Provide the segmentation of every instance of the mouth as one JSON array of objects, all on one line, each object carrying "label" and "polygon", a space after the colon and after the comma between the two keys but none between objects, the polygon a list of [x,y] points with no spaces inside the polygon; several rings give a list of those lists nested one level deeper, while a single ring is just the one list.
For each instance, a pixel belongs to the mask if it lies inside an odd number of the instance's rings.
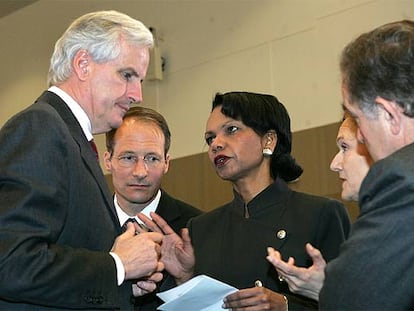
[{"label": "mouth", "polygon": [[120,103],[115,104],[122,110],[124,116],[126,114],[130,107],[130,104],[128,103],[124,104]]},{"label": "mouth", "polygon": [[150,185],[144,184],[129,184],[128,187],[136,189],[145,189],[150,187]]},{"label": "mouth", "polygon": [[230,158],[226,156],[222,155],[219,155],[214,158],[214,163],[217,168],[221,168],[222,167],[227,163]]}]

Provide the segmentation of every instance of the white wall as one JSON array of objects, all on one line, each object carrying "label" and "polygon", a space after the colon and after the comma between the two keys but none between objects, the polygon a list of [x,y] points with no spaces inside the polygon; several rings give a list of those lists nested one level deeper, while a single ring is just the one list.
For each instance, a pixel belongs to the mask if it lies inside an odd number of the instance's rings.
[{"label": "white wall", "polygon": [[[30,104],[44,90],[49,59],[56,40],[72,20],[83,13],[103,9],[116,9],[128,14],[157,29],[160,47],[167,63],[163,81],[146,81],[144,85],[144,105],[157,109],[165,116],[169,123],[173,137],[171,152],[173,159],[205,151],[203,138],[205,124],[215,92],[242,90],[270,93],[277,96],[287,107],[291,115],[293,131],[301,130],[337,122],[341,116],[338,60],[341,49],[353,38],[359,34],[387,22],[407,18],[414,19],[414,0],[235,0],[152,0],[74,1],[40,0],[35,3],[15,13],[0,19],[0,35],[2,39],[0,54],[2,73],[0,77],[0,127],[12,115]],[[104,150],[103,137],[97,137],[100,151]]]}]

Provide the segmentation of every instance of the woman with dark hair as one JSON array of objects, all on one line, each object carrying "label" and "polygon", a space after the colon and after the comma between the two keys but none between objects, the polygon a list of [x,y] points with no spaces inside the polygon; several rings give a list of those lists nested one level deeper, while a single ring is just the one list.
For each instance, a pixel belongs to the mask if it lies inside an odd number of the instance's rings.
[{"label": "woman with dark hair", "polygon": [[[226,297],[222,308],[237,310],[286,310],[288,302],[290,310],[299,309],[317,309],[317,302],[308,298],[291,293],[283,279],[279,278],[273,266],[266,260],[267,250],[269,246],[280,251],[286,258],[293,257],[298,266],[308,267],[313,263],[305,250],[305,244],[309,242],[322,251],[328,261],[338,256],[340,244],[347,238],[350,226],[349,217],[343,205],[338,201],[293,191],[289,188],[287,183],[297,179],[302,173],[302,169],[291,156],[291,141],[290,118],[284,106],[274,96],[245,92],[232,92],[224,94],[217,94],[214,99],[211,113],[206,125],[205,140],[209,147],[208,156],[219,177],[232,183],[235,198],[224,206],[190,220],[188,225],[189,235],[185,230],[181,239],[175,241],[175,254],[169,254],[168,260],[163,260],[167,270],[171,270],[179,283],[194,275],[205,274],[229,284],[241,290]],[[167,236],[170,232],[160,218],[155,215],[154,220]],[[164,242],[162,256],[167,259]],[[194,250],[195,264],[191,259]],[[177,261],[182,269],[177,269]],[[175,255],[176,261],[171,260]]]}]

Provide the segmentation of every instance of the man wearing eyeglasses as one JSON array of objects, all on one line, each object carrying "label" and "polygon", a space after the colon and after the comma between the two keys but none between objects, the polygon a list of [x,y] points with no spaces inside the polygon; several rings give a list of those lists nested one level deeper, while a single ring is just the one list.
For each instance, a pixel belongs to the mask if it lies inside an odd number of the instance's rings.
[{"label": "man wearing eyeglasses", "polygon": [[[136,215],[141,212],[150,217],[150,212],[155,212],[163,217],[177,233],[186,226],[189,219],[200,214],[201,211],[190,205],[174,198],[161,189],[162,177],[168,172],[170,157],[168,153],[171,140],[171,134],[167,123],[163,116],[154,110],[140,106],[131,108],[124,117],[122,125],[106,134],[106,144],[107,150],[104,154],[104,161],[106,169],[112,174],[112,180],[115,192],[114,201],[120,223],[120,226],[131,220],[140,222]],[[136,299],[137,310],[155,310],[160,303],[154,292]]]}]

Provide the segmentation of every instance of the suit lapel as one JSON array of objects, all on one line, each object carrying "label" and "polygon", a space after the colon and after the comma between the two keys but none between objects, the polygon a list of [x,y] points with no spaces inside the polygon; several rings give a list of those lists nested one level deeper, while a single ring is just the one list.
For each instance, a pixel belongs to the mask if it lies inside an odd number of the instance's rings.
[{"label": "suit lapel", "polygon": [[79,123],[65,102],[57,95],[51,92],[45,91],[39,98],[37,101],[41,101],[50,105],[56,110],[66,124],[73,138],[79,147],[81,156],[88,170],[91,172],[100,188],[101,192],[112,215],[117,221],[117,218],[109,189],[98,162],[92,150],[90,145],[85,136]]},{"label": "suit lapel", "polygon": [[169,224],[173,223],[174,220],[180,217],[180,212],[177,207],[175,202],[167,193],[162,190],[161,191],[161,198],[156,210],[157,214],[161,215]]}]

